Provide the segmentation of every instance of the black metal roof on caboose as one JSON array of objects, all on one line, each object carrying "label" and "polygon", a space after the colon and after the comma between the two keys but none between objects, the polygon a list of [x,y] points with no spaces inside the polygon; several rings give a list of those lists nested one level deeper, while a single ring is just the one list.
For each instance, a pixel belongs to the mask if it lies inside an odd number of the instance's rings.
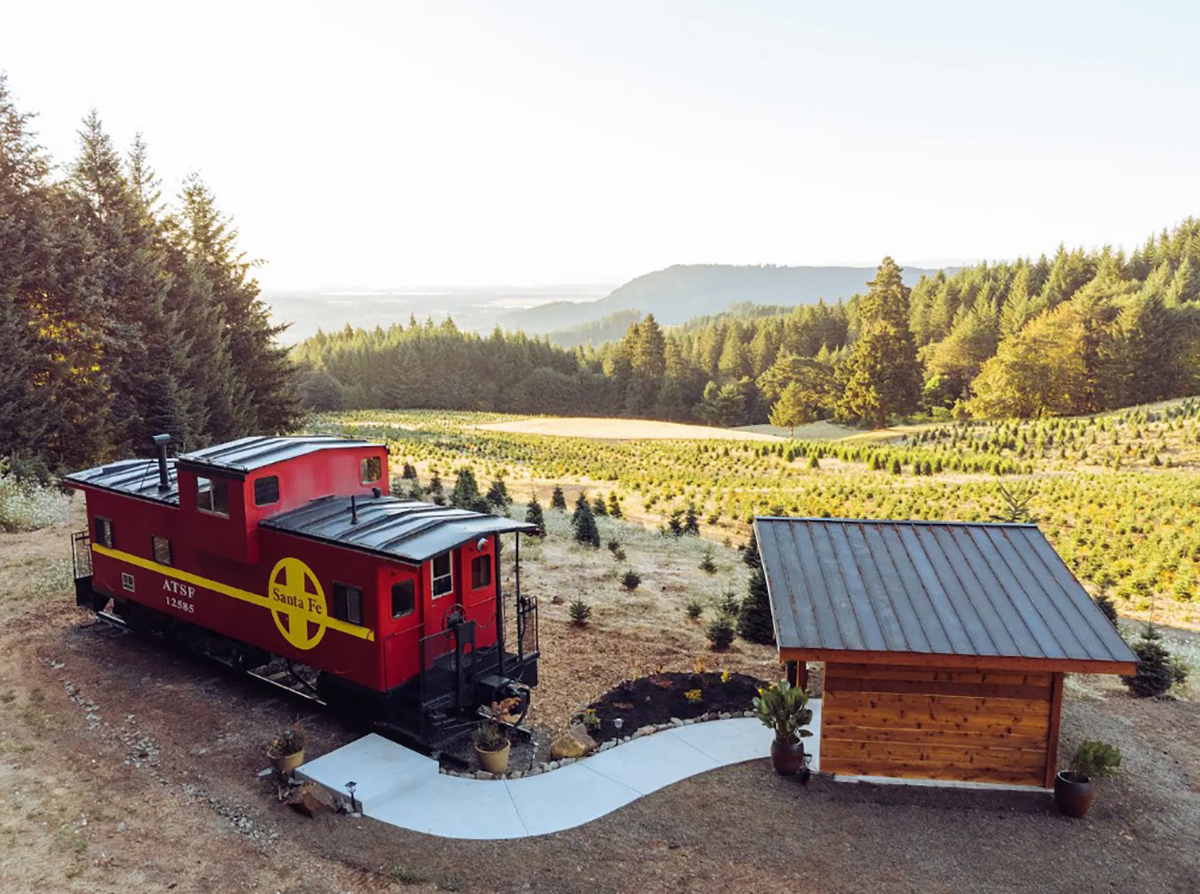
[{"label": "black metal roof on caboose", "polygon": [[514,532],[537,533],[536,526],[502,516],[483,515],[475,512],[408,499],[384,496],[357,500],[352,513],[350,497],[327,497],[314,501],[303,507],[273,516],[260,522],[260,526],[418,563],[422,562],[484,535]]},{"label": "black metal roof on caboose", "polygon": [[376,442],[318,435],[297,437],[250,437],[185,453],[166,460],[168,487],[161,489],[157,459],[133,459],[118,461],[67,475],[66,480],[73,483],[88,485],[178,506],[177,464],[203,473],[207,471],[223,471],[236,474],[243,474],[269,465],[326,450],[370,446]]},{"label": "black metal roof on caboose", "polygon": [[153,459],[129,459],[69,474],[64,478],[68,482],[90,486],[175,505],[179,504],[178,484],[174,460],[168,460],[168,487],[165,491],[159,487],[160,482],[157,461]]},{"label": "black metal roof on caboose", "polygon": [[249,437],[182,454],[177,457],[177,462],[192,467],[207,467],[245,473],[268,465],[325,450],[372,446],[375,442],[359,439],[348,439],[322,435],[287,437],[281,436]]}]

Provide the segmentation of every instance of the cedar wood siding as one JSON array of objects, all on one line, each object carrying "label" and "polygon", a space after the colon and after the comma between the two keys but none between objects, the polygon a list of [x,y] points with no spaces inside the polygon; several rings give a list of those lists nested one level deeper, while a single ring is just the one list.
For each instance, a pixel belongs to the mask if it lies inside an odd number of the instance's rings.
[{"label": "cedar wood siding", "polygon": [[821,771],[837,774],[932,779],[1045,787],[1052,785],[1055,770],[1062,673],[979,669],[970,670],[873,664],[827,663],[825,669],[820,752]]}]

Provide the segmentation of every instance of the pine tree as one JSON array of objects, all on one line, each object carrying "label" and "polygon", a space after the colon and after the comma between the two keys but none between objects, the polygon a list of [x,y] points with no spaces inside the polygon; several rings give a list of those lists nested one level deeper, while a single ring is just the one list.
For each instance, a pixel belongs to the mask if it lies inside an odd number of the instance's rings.
[{"label": "pine tree", "polygon": [[609,493],[608,508],[608,515],[613,518],[618,519],[623,518],[623,513],[619,499],[615,491]]},{"label": "pine tree", "polygon": [[527,505],[525,518],[525,522],[536,526],[538,530],[538,536],[545,537],[547,532],[544,514],[541,505],[537,500],[536,496],[532,496]]},{"label": "pine tree", "polygon": [[452,505],[458,508],[483,513],[489,512],[490,508],[488,501],[480,494],[475,477],[471,469],[466,466],[458,470],[455,485],[449,498]]},{"label": "pine tree", "polygon": [[750,578],[747,597],[743,600],[738,618],[738,634],[747,641],[767,645],[775,645],[775,637],[768,590],[764,573],[761,568],[756,568],[752,573]]},{"label": "pine tree", "polygon": [[752,569],[761,569],[761,558],[758,547],[755,528],[751,525],[750,536],[748,542],[742,549],[742,562]]},{"label": "pine tree", "polygon": [[592,515],[589,503],[585,491],[581,491],[577,498],[572,516],[571,523],[573,527],[577,527],[583,514]]},{"label": "pine tree", "polygon": [[551,508],[560,511],[565,511],[567,507],[563,490],[560,485],[555,485],[552,495],[550,503]]},{"label": "pine tree", "polygon": [[591,508],[584,499],[577,509],[574,525],[574,539],[579,543],[588,545],[594,548],[599,548],[601,541],[600,535]]},{"label": "pine tree", "polygon": [[493,508],[501,512],[505,512],[512,503],[512,499],[509,494],[505,483],[502,478],[496,477],[491,484],[486,495],[486,502]]},{"label": "pine tree", "polygon": [[593,514],[598,517],[607,515],[607,506],[603,495],[598,494],[593,500],[592,505]]},{"label": "pine tree", "polygon": [[848,380],[839,408],[845,415],[870,421],[878,428],[883,428],[890,417],[911,412],[916,409],[920,393],[920,373],[914,340],[908,323],[908,288],[903,285],[900,269],[889,256],[882,263],[868,293],[859,303],[860,331],[847,364]]},{"label": "pine tree", "polygon": [[699,520],[697,511],[693,503],[689,503],[686,508],[682,532],[689,535],[699,536]]},{"label": "pine tree", "polygon": [[792,383],[787,386],[772,407],[769,416],[770,424],[780,428],[786,428],[789,433],[789,438],[794,437],[795,427],[814,421],[817,417],[805,399],[804,391],[798,383]]}]

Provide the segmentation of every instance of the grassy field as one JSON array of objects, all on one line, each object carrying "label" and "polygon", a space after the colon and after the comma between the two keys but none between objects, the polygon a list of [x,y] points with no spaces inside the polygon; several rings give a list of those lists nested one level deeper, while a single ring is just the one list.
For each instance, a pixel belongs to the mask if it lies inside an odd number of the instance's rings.
[{"label": "grassy field", "polygon": [[581,417],[533,417],[478,424],[478,429],[523,434],[536,434],[606,440],[776,440],[775,434],[755,432],[748,429],[724,429],[705,426],[648,420]]},{"label": "grassy field", "polygon": [[1200,615],[1200,403],[1190,400],[1090,417],[1019,422],[924,425],[888,429],[875,438],[728,440],[712,438],[615,440],[605,437],[604,419],[573,427],[575,436],[545,434],[554,421],[540,423],[542,433],[495,429],[495,422],[510,427],[521,420],[489,414],[378,411],[328,415],[312,420],[311,430],[387,439],[398,472],[403,462],[414,463],[425,486],[437,472],[448,491],[458,468],[470,467],[483,484],[501,476],[520,502],[535,494],[545,503],[554,484],[562,484],[571,500],[582,490],[590,496],[616,494],[626,515],[653,527],[690,504],[702,515],[702,536],[719,544],[744,542],[755,513],[835,517],[989,520],[1005,511],[999,484],[1029,495],[1032,515],[1078,576],[1095,591],[1109,591],[1129,614],[1196,626]]}]

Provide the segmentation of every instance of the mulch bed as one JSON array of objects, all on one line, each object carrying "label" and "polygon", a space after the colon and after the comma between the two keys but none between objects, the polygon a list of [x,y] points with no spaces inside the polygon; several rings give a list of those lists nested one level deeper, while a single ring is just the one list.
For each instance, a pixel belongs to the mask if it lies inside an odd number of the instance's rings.
[{"label": "mulch bed", "polygon": [[[672,718],[691,719],[710,712],[739,714],[752,708],[751,701],[765,681],[743,674],[733,673],[723,683],[721,672],[695,673],[665,672],[620,683],[599,699],[588,706],[601,720],[599,728],[590,733],[598,743],[629,735],[641,727],[669,722]],[[699,700],[689,700],[685,693],[698,690],[701,694]],[[618,717],[624,721],[619,732],[614,722]]]}]

